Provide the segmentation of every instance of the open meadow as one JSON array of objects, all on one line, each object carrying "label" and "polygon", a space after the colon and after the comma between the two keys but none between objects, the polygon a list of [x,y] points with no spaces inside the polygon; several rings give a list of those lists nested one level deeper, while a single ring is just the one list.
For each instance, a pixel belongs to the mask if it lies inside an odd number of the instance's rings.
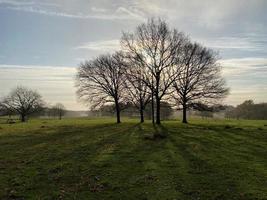
[{"label": "open meadow", "polygon": [[142,124],[132,119],[123,119],[123,123],[115,124],[113,119],[79,119],[47,120],[32,120],[27,123],[5,124],[0,124],[0,199],[161,199],[252,199],[267,199],[267,121],[201,120],[192,120],[190,124],[185,125],[177,121],[166,121],[159,125],[154,127],[149,122]]}]

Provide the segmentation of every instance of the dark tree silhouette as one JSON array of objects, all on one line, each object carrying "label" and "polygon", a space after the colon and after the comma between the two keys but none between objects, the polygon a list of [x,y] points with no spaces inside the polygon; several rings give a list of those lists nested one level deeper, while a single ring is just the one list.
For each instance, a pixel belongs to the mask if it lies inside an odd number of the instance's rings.
[{"label": "dark tree silhouette", "polygon": [[139,25],[134,33],[124,33],[121,42],[123,50],[126,52],[127,57],[130,61],[143,68],[144,77],[143,82],[150,88],[152,96],[151,95],[152,107],[152,116],[154,116],[153,112],[154,108],[153,104],[154,102],[154,98],[155,96],[156,108],[156,123],[160,125],[160,102],[164,96],[168,94],[168,90],[173,84],[180,72],[178,67],[180,60],[180,53],[187,39],[184,34],[175,30],[170,30],[168,26],[165,21],[151,19],[146,23]]},{"label": "dark tree silhouette", "polygon": [[151,97],[151,93],[150,90],[147,85],[143,81],[144,77],[143,68],[137,66],[136,67],[134,63],[129,63],[127,69],[125,73],[126,79],[125,85],[126,91],[126,97],[127,101],[134,105],[139,111],[140,113],[140,122],[143,123],[144,121],[144,110],[146,106],[150,101]]},{"label": "dark tree silhouette", "polygon": [[228,92],[228,88],[225,87],[225,82],[221,76],[221,68],[217,62],[217,57],[215,53],[211,50],[204,47],[196,43],[189,43],[184,47],[183,54],[183,62],[179,67],[180,73],[173,85],[175,92],[173,96],[177,103],[182,106],[183,114],[183,118],[182,122],[187,124],[187,109],[190,107],[194,107],[194,104],[202,104],[209,105],[215,103],[226,96]]},{"label": "dark tree silhouette", "polygon": [[125,70],[125,65],[123,61],[123,57],[121,53],[118,52],[112,55],[103,55],[93,60],[82,63],[78,69],[77,79],[78,95],[83,99],[92,103],[91,106],[93,108],[99,107],[107,103],[114,103],[116,109],[117,123],[120,123],[120,114],[121,110],[120,105],[123,100],[123,94],[125,78],[124,74]]},{"label": "dark tree silhouette", "polygon": [[11,91],[11,93],[7,96],[5,97],[1,103],[1,106],[7,110],[8,110],[13,113],[16,113],[20,115],[21,122],[25,122],[28,116],[41,110],[44,104],[40,94],[37,92],[32,90],[25,87],[18,87]]}]

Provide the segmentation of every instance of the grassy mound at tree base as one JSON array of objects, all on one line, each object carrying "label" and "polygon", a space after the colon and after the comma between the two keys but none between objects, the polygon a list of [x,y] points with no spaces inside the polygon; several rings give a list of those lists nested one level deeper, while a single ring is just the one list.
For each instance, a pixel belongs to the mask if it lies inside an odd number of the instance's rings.
[{"label": "grassy mound at tree base", "polygon": [[[5,124],[0,124],[0,199],[121,199],[208,199],[252,199],[267,199],[267,129],[265,121],[192,121],[189,125],[184,125],[177,121],[171,121],[163,122],[161,126],[153,126],[149,123],[140,124],[135,120],[123,119],[123,123],[116,125],[112,119],[66,119],[64,120],[34,120],[27,123]],[[154,139],[155,135],[165,136]]]}]

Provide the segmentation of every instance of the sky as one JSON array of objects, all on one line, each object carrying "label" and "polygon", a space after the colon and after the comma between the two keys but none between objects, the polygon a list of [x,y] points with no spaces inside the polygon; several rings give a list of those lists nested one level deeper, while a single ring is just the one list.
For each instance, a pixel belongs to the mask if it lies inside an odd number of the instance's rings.
[{"label": "sky", "polygon": [[52,104],[62,102],[69,110],[83,110],[88,108],[76,98],[75,77],[78,65],[85,60],[94,59],[97,55],[107,52],[112,52],[119,48],[119,42],[122,32],[132,31],[141,23],[152,17],[165,19],[171,27],[183,32],[193,40],[213,49],[219,53],[222,67],[222,73],[230,90],[230,95],[225,99],[224,104],[237,105],[248,99],[252,99],[256,103],[267,102],[267,0],[261,0],[174,0],[35,0],[0,0],[0,98],[8,94],[10,90],[19,85],[30,87],[39,91],[47,103]]}]

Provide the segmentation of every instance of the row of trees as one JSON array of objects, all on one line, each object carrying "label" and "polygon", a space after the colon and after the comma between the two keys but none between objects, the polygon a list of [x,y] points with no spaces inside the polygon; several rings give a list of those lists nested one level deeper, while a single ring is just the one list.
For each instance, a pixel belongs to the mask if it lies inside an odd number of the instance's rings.
[{"label": "row of trees", "polygon": [[227,95],[228,90],[223,79],[220,74],[221,68],[217,62],[218,58],[215,52],[197,43],[192,42],[185,34],[174,29],[170,29],[166,22],[160,19],[151,19],[146,23],[139,25],[133,33],[123,33],[121,41],[121,50],[112,54],[102,55],[92,60],[81,63],[78,69],[77,80],[78,93],[79,97],[90,103],[92,109],[96,109],[106,104],[114,104],[116,109],[117,123],[120,123],[120,118],[121,106],[130,103],[136,106],[140,113],[140,121],[144,122],[144,111],[149,102],[151,106],[151,115],[152,121],[160,125],[161,117],[161,102],[166,101],[178,109],[183,109],[183,122],[187,124],[187,109],[199,105],[210,105],[215,104]]},{"label": "row of trees", "polygon": [[235,107],[229,107],[225,113],[225,117],[229,118],[244,119],[251,119],[266,120],[267,118],[267,103],[260,103],[256,104],[251,100],[247,100],[242,103],[243,104],[238,105]]},{"label": "row of trees", "polygon": [[20,116],[20,121],[25,122],[30,115],[43,114],[44,112],[49,116],[57,117],[61,119],[65,112],[65,108],[63,104],[59,103],[56,104],[52,106],[47,106],[41,96],[38,92],[25,87],[18,87],[16,88],[10,92],[10,94],[3,98],[0,102],[0,114],[3,115],[8,115],[10,116],[15,114]]}]

